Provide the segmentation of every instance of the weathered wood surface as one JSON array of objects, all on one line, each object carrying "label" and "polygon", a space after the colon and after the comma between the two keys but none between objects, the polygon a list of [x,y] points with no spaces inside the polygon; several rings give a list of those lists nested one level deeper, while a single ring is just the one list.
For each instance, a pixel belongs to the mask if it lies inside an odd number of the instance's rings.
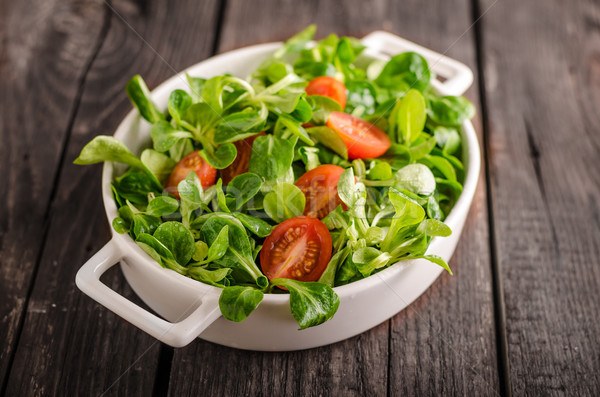
[{"label": "weathered wood surface", "polygon": [[[98,1],[79,8],[75,1],[49,1],[16,2],[0,0],[0,168],[2,172],[0,216],[0,339],[0,380],[5,380],[12,361],[14,350],[19,338],[25,308],[27,304],[30,288],[47,234],[50,202],[55,194],[55,179],[60,167],[64,143],[70,128],[70,120],[77,106],[79,86],[102,28],[101,7]],[[0,394],[4,383],[0,381]]]},{"label": "weathered wood surface", "polygon": [[[482,178],[461,245],[451,265],[456,269],[456,277],[444,276],[417,302],[393,319],[359,336],[333,345],[301,352],[285,353],[244,352],[200,341],[175,351],[168,394],[175,396],[201,391],[209,395],[222,395],[232,393],[243,395],[386,395],[436,395],[445,394],[468,395],[492,395],[499,390],[496,353],[484,182]],[[244,2],[228,1],[220,41],[220,52],[258,42],[284,39],[310,23],[318,24],[318,36],[323,37],[330,33],[358,36],[383,28],[460,59],[475,69],[474,33],[468,30],[472,22],[468,1],[450,4],[442,1],[431,3],[424,10],[422,2],[415,1],[398,3],[376,2],[329,2],[322,4],[269,1]],[[478,103],[478,92],[475,87],[467,95]],[[245,376],[231,376],[232,365]],[[445,24],[447,18],[455,20],[456,24]]]},{"label": "weathered wood surface", "polygon": [[[89,43],[67,42],[65,53],[58,56],[66,66],[53,66],[54,58],[48,60],[50,70],[59,69],[63,79],[53,83],[72,82],[77,90],[77,74],[66,67],[76,68],[79,56],[98,49],[89,70],[83,70],[82,94],[71,131],[63,130],[61,136],[55,138],[57,145],[66,139],[66,155],[52,202],[47,236],[29,301],[14,361],[7,380],[7,395],[113,395],[151,395],[159,367],[160,343],[120,319],[78,291],[74,284],[75,274],[81,264],[106,243],[110,236],[102,205],[99,180],[102,167],[81,167],[71,164],[82,146],[98,133],[111,133],[131,107],[124,92],[126,81],[136,73],[143,74],[151,88],[178,70],[210,55],[213,46],[218,6],[217,2],[181,2],[179,7],[170,7],[161,1],[150,4],[125,1],[113,2],[110,6],[101,1],[96,4],[87,2],[50,9],[47,16],[41,16],[35,21],[62,29],[79,29],[59,33],[77,35],[94,34]],[[55,148],[50,131],[60,119],[67,123],[69,105],[62,105],[62,97],[54,98],[48,95],[47,103],[33,104],[39,108],[49,107],[54,113],[37,115],[33,106],[20,118],[33,117],[27,139],[19,138],[18,123],[11,127],[12,131],[2,135],[24,148],[60,155],[61,147]],[[44,161],[38,153],[31,153],[27,163],[42,168],[34,170],[34,176],[52,187],[53,176],[37,175],[51,166],[50,159]],[[53,75],[37,69],[45,65],[37,65],[35,79],[23,96],[53,90],[53,86],[47,88],[42,82]],[[116,271],[103,280],[110,286],[131,299],[133,294]],[[44,54],[59,50],[57,37],[50,36]],[[22,226],[37,234],[34,226],[43,224],[34,218],[25,220]],[[29,207],[21,208],[20,213],[46,207],[29,202]],[[13,189],[31,189],[29,184],[15,181]],[[32,237],[21,232],[21,245],[26,246]],[[49,131],[34,129],[47,122]],[[24,198],[33,195],[26,190],[20,193]],[[11,255],[15,261],[22,257],[18,252]],[[16,106],[21,100],[12,98]],[[23,154],[12,153],[19,156],[18,165]],[[96,32],[90,30],[97,25]]]},{"label": "weathered wood surface", "polygon": [[[594,2],[444,1],[257,1],[114,1],[107,3],[101,0],[12,2],[0,0],[0,159],[6,178],[0,189],[5,205],[0,208],[0,371],[0,394],[13,395],[356,395],[600,395],[600,287],[599,254],[600,236],[599,83],[600,13]],[[482,80],[465,94],[481,109],[475,122],[483,147],[489,182],[482,177],[460,244],[451,263],[456,276],[443,275],[419,300],[391,320],[359,336],[327,347],[292,353],[265,353],[236,350],[201,341],[176,351],[158,343],[83,295],[74,285],[76,269],[111,237],[100,199],[100,167],[75,167],[71,163],[84,143],[97,133],[111,133],[130,108],[122,87],[135,72],[143,75],[151,88],[176,72],[215,53],[255,43],[284,39],[312,22],[319,24],[319,38],[333,32],[359,37],[374,30],[385,29],[467,63]],[[132,300],[134,294],[115,269],[102,280]],[[486,13],[475,28],[471,26],[481,13]]]},{"label": "weathered wood surface", "polygon": [[[558,1],[530,2],[507,0],[498,3],[483,19],[483,56],[488,123],[492,202],[498,262],[504,287],[509,360],[513,392],[517,395],[600,395],[600,390],[600,222],[599,200],[600,196],[600,62],[600,6],[594,2],[566,2]],[[482,10],[491,5],[492,1],[482,1]]]}]

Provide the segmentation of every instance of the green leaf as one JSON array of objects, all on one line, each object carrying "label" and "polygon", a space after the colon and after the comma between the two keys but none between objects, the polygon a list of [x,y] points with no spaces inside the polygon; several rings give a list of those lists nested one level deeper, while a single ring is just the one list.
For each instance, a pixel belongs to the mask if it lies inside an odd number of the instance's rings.
[{"label": "green leaf", "polygon": [[189,124],[193,128],[196,138],[201,137],[203,133],[210,130],[215,127],[217,123],[221,120],[220,112],[209,104],[202,102],[198,103],[194,103],[187,108],[183,116],[183,120]]},{"label": "green leaf", "polygon": [[298,154],[300,158],[305,164],[305,171],[309,171],[319,166],[320,164],[318,153],[319,149],[315,147],[303,146],[298,149]]},{"label": "green leaf", "polygon": [[284,139],[272,135],[258,136],[253,143],[253,150],[250,157],[249,166],[249,171],[263,177],[266,180],[276,179],[285,175],[291,167],[294,155],[294,149],[296,142],[296,138]]},{"label": "green leaf", "polygon": [[317,125],[323,125],[326,123],[330,113],[337,111],[343,111],[339,103],[331,98],[326,96],[315,95],[307,96],[307,102],[311,105],[312,109],[311,122]]},{"label": "green leaf", "polygon": [[301,190],[296,185],[285,183],[281,183],[275,187],[275,189],[266,195],[263,203],[264,209],[268,216],[276,222],[280,223],[290,218],[302,215],[305,208],[305,197]]},{"label": "green leaf", "polygon": [[321,324],[333,317],[339,306],[339,297],[330,286],[317,282],[305,282],[289,279],[278,278],[270,281],[274,285],[285,287],[290,293],[290,308],[293,315],[301,329],[304,329]]},{"label": "green leaf", "polygon": [[431,76],[427,61],[420,55],[414,52],[406,52],[394,56],[388,61],[379,75],[375,80],[376,84],[381,87],[403,91],[407,88],[413,88],[422,92],[428,86]]},{"label": "green leaf", "polygon": [[160,264],[164,267],[171,269],[181,274],[186,274],[187,269],[179,264],[177,262],[171,251],[162,243],[150,234],[144,233],[137,236],[136,241],[141,248]]},{"label": "green leaf", "polygon": [[149,90],[146,84],[140,75],[136,75],[126,84],[126,90],[127,94],[134,106],[138,109],[141,116],[152,124],[164,119],[164,115],[158,109],[151,99]]},{"label": "green leaf", "polygon": [[151,129],[151,134],[154,148],[159,152],[165,152],[167,151],[182,139],[187,139],[192,138],[192,134],[188,132],[175,129],[170,123],[164,120],[161,120],[153,125]]},{"label": "green leaf", "polygon": [[421,234],[425,234],[429,236],[436,236],[445,237],[450,236],[452,232],[449,226],[442,222],[438,220],[434,219],[427,219],[422,221],[417,228],[416,232]]},{"label": "green leaf", "polygon": [[428,116],[434,123],[449,126],[460,126],[465,121],[473,117],[475,113],[475,109],[472,103],[462,96],[445,96],[443,97],[429,100],[429,105],[427,111]]},{"label": "green leaf", "polygon": [[207,261],[212,262],[217,260],[223,257],[227,250],[229,242],[228,234],[229,230],[229,226],[225,225],[221,230],[215,239],[212,243],[208,251]]},{"label": "green leaf", "polygon": [[300,124],[300,123],[293,118],[287,115],[282,114],[278,119],[275,130],[281,133],[277,135],[285,135],[288,131],[299,138],[300,140],[309,145],[314,145],[314,142],[311,140],[306,131]]},{"label": "green leaf", "polygon": [[228,320],[236,322],[240,322],[247,318],[256,308],[262,300],[264,295],[263,292],[252,287],[236,286],[225,287],[221,295],[219,301],[219,305],[222,315]]},{"label": "green leaf", "polygon": [[151,149],[145,149],[142,153],[140,157],[142,162],[152,174],[156,177],[160,183],[164,183],[174,168],[176,164],[176,162],[166,155],[155,150]]},{"label": "green leaf", "polygon": [[312,116],[312,110],[311,106],[305,98],[304,96],[299,99],[294,109],[290,114],[292,117],[300,123],[305,123],[311,120]]},{"label": "green leaf", "polygon": [[420,161],[430,168],[433,168],[437,170],[447,179],[451,181],[457,181],[456,173],[453,166],[446,158],[439,156],[428,155],[421,159]]},{"label": "green leaf", "polygon": [[375,160],[371,162],[370,168],[367,172],[368,179],[373,180],[387,180],[392,178],[393,174],[392,169],[389,163],[382,161]]},{"label": "green leaf", "polygon": [[170,221],[161,224],[156,230],[152,236],[160,242],[171,251],[175,259],[180,265],[185,266],[190,261],[195,250],[194,238],[191,232],[181,222]]},{"label": "green leaf", "polygon": [[381,268],[387,265],[392,257],[389,253],[380,251],[373,247],[363,247],[365,248],[360,248],[355,251],[352,256],[352,260],[361,274],[365,277],[370,276],[374,270]]},{"label": "green leaf", "polygon": [[423,130],[427,116],[426,111],[426,104],[425,99],[421,93],[415,89],[411,89],[407,93],[397,104],[392,111],[390,118],[390,129],[394,131],[398,142],[409,145],[417,139]]},{"label": "green leaf", "polygon": [[339,61],[343,64],[347,65],[353,62],[355,58],[354,50],[347,37],[342,37],[338,42],[336,50],[336,56]]},{"label": "green leaf", "polygon": [[227,207],[235,211],[242,207],[245,203],[257,194],[260,190],[262,184],[262,180],[258,175],[251,173],[244,173],[233,178],[227,187],[227,193],[226,197]]},{"label": "green leaf", "polygon": [[388,231],[381,245],[381,251],[389,252],[391,248],[395,247],[395,244],[404,237],[400,232],[401,230],[419,223],[425,218],[425,211],[419,204],[401,193],[390,190],[388,193],[388,197],[396,212],[393,217]]},{"label": "green leaf", "polygon": [[123,143],[111,136],[98,135],[87,144],[83,148],[79,156],[74,162],[75,164],[82,165],[87,165],[107,161],[111,161],[123,163],[139,169],[145,170],[144,166],[138,157],[133,154]]},{"label": "green leaf", "polygon": [[239,212],[235,212],[231,214],[236,218],[243,224],[245,228],[252,232],[255,236],[262,238],[266,237],[270,234],[272,230],[272,226],[263,220],[254,216]]},{"label": "green leaf", "polygon": [[231,211],[228,207],[222,187],[222,180],[220,177],[215,185],[216,189],[217,202],[219,209],[219,211],[230,213]]},{"label": "green leaf", "polygon": [[460,134],[457,130],[453,128],[449,128],[441,126],[437,126],[434,130],[434,135],[438,146],[443,149],[443,153],[446,155],[452,155],[460,148],[461,142]]},{"label": "green leaf", "polygon": [[267,279],[261,272],[254,261],[251,244],[243,226],[237,219],[229,215],[224,214],[210,217],[203,225],[201,231],[204,240],[210,245],[216,240],[223,227],[228,226],[228,235],[229,243],[227,252],[216,263],[221,267],[228,267],[244,271],[244,275],[237,274],[237,278],[241,278],[250,276],[250,280],[262,288],[266,287],[268,283]]},{"label": "green leaf", "polygon": [[438,220],[442,220],[443,216],[443,214],[440,208],[439,203],[435,196],[437,195],[431,195],[428,197],[427,208],[426,206],[427,212],[427,214],[430,218]]},{"label": "green leaf", "polygon": [[142,170],[152,178],[155,189],[162,190],[162,186],[151,171],[144,165],[142,161],[133,154],[123,143],[111,136],[100,135],[91,140],[82,150],[78,158],[74,160],[74,164],[83,165],[93,164],[105,161],[111,161],[123,163]]},{"label": "green leaf", "polygon": [[235,159],[237,155],[237,149],[233,143],[227,143],[220,146],[215,150],[211,150],[204,148],[199,152],[202,158],[203,158],[213,167],[217,169],[223,169],[227,167],[232,164]]},{"label": "green leaf", "polygon": [[355,116],[360,118],[374,113],[376,104],[376,93],[372,84],[367,81],[351,81],[346,82],[347,96],[347,100],[345,108],[345,111],[351,113]]},{"label": "green leaf", "polygon": [[400,189],[406,189],[414,193],[426,196],[432,194],[436,187],[436,183],[434,175],[428,167],[422,164],[409,164],[398,171],[394,177],[394,186]]},{"label": "green leaf", "polygon": [[356,183],[353,168],[347,168],[341,175],[338,181],[338,194],[341,200],[349,207],[353,207],[359,195],[359,188]]},{"label": "green leaf", "polygon": [[179,208],[179,204],[178,200],[168,196],[158,196],[149,202],[146,213],[153,216],[160,217],[172,214]]},{"label": "green leaf", "polygon": [[335,280],[335,276],[339,267],[346,259],[350,252],[350,247],[346,246],[341,250],[331,257],[326,269],[321,276],[318,281],[331,287],[334,287]]},{"label": "green leaf", "polygon": [[192,171],[190,171],[184,180],[179,183],[177,189],[181,199],[180,210],[182,217],[182,222],[184,226],[189,227],[190,225],[191,217],[194,211],[200,208],[204,205],[203,189],[200,181],[196,173]]},{"label": "green leaf", "polygon": [[169,113],[178,125],[180,124],[184,113],[188,107],[192,104],[193,100],[191,96],[186,92],[180,89],[176,89],[170,93],[168,101],[168,109]]},{"label": "green leaf", "polygon": [[306,45],[314,36],[316,29],[316,25],[312,24],[286,41],[273,55],[276,58],[280,58],[285,55],[292,53],[296,53],[303,49]]},{"label": "green leaf", "polygon": [[288,113],[292,113],[296,108],[302,95],[304,95],[304,92],[284,92],[277,95],[271,95],[263,99],[264,102],[279,110],[279,112]]},{"label": "green leaf", "polygon": [[115,217],[112,222],[112,226],[115,231],[120,234],[128,233],[130,230],[131,225],[127,221],[120,217]]},{"label": "green leaf", "polygon": [[424,141],[409,148],[408,147],[408,151],[412,160],[415,161],[420,159],[427,155],[432,151],[436,144],[436,138],[430,137]]},{"label": "green leaf", "polygon": [[153,179],[146,174],[134,172],[129,172],[116,179],[114,186],[121,197],[136,204],[147,204],[148,200],[148,193],[152,192],[156,193],[160,192],[155,187]]},{"label": "green leaf", "polygon": [[222,268],[209,270],[199,266],[196,266],[188,268],[187,275],[192,278],[198,281],[204,282],[204,283],[220,287],[223,287],[223,284],[219,284],[231,273],[231,269],[227,268]]},{"label": "green leaf", "polygon": [[264,126],[264,122],[266,121],[266,114],[263,116],[257,112],[238,112],[225,117],[219,124],[215,133],[214,140],[215,143],[219,144],[237,141],[257,134],[261,132]]},{"label": "green leaf", "polygon": [[425,259],[440,266],[446,270],[447,270],[450,275],[454,275],[453,274],[450,268],[446,262],[441,257],[434,255],[423,255],[421,256],[410,256],[402,258],[403,259]]},{"label": "green leaf", "polygon": [[386,231],[379,227],[373,226],[368,228],[365,237],[367,244],[372,245],[378,244],[383,241],[384,238],[386,234]]},{"label": "green leaf", "polygon": [[191,95],[194,103],[201,102],[201,96],[202,90],[207,79],[189,76],[186,72],[186,78],[188,82],[190,89]]},{"label": "green leaf", "polygon": [[306,130],[310,136],[320,143],[324,146],[330,149],[336,153],[344,159],[348,159],[348,151],[347,147],[340,136],[332,129],[323,125],[318,127],[311,127]]},{"label": "green leaf", "polygon": [[207,256],[209,247],[208,246],[204,241],[200,240],[199,240],[195,242],[195,247],[194,252],[192,256],[192,259],[199,262],[204,260]]}]

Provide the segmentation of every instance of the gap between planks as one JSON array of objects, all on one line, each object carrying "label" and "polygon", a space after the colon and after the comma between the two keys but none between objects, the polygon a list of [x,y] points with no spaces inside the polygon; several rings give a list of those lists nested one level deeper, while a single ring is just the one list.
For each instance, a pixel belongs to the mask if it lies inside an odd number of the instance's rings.
[{"label": "gap between planks", "polygon": [[508,351],[505,302],[500,265],[497,249],[495,227],[495,219],[493,211],[493,190],[490,169],[490,153],[489,124],[484,69],[484,41],[482,25],[483,17],[480,5],[481,0],[472,0],[472,18],[475,35],[475,50],[482,125],[483,147],[482,151],[485,180],[488,219],[490,255],[494,311],[494,319],[500,392],[501,396],[512,396],[512,388],[510,374],[510,365]]}]

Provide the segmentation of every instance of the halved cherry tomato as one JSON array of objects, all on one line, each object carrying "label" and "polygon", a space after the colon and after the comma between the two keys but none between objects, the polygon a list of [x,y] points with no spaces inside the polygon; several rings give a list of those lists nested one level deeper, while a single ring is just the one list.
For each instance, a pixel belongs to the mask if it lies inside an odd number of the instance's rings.
[{"label": "halved cherry tomato", "polygon": [[274,228],[272,232],[265,240],[260,253],[260,259],[262,271],[269,279],[280,278],[288,278],[303,281],[317,281],[324,271],[331,257],[332,247],[332,240],[328,229],[320,220],[304,216],[300,216],[286,220]]},{"label": "halved cherry tomato", "polygon": [[249,162],[254,140],[259,136],[266,135],[262,132],[258,134],[245,139],[233,142],[237,150],[237,156],[231,165],[220,171],[220,174],[225,186],[236,176],[248,172]]},{"label": "halved cherry tomato", "polygon": [[197,175],[203,188],[207,188],[215,183],[217,174],[217,170],[206,162],[200,155],[198,151],[194,151],[186,156],[178,162],[166,182],[165,189],[167,192],[173,194],[177,199],[181,199],[177,188],[179,182],[186,178],[190,171],[194,171]]},{"label": "halved cherry tomato", "polygon": [[322,76],[311,80],[305,90],[308,95],[319,95],[328,97],[339,103],[343,110],[345,106],[347,97],[345,85],[341,82],[332,77],[326,76]]},{"label": "halved cherry tomato", "polygon": [[334,130],[342,139],[348,149],[348,158],[355,159],[376,158],[384,153],[390,148],[391,144],[390,140],[386,133],[374,125],[364,120],[355,117],[349,114],[341,112],[332,112],[329,116],[326,125]]},{"label": "halved cherry tomato", "polygon": [[338,195],[337,188],[338,180],[345,169],[339,166],[327,164],[319,166],[305,173],[296,181],[295,185],[299,187],[306,197],[306,203],[304,215],[321,219],[338,206],[342,202]]}]

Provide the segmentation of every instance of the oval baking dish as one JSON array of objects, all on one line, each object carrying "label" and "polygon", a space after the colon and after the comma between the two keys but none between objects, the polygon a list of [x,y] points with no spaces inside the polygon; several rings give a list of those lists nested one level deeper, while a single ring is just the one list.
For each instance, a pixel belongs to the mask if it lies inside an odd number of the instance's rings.
[{"label": "oval baking dish", "polygon": [[[275,351],[299,350],[333,343],[361,333],[388,319],[403,309],[425,291],[441,273],[442,268],[425,260],[406,260],[364,279],[334,289],[340,299],[339,308],[333,319],[313,328],[298,331],[298,325],[289,310],[289,294],[266,294],[258,308],[243,322],[235,323],[221,317],[218,302],[221,289],[194,280],[162,267],[145,253],[128,235],[120,235],[113,230],[113,238],[79,270],[76,279],[77,286],[85,293],[110,310],[161,341],[175,347],[185,346],[197,337],[231,347],[254,350]],[[441,95],[461,95],[472,83],[472,73],[465,65],[386,32],[375,32],[362,39],[367,48],[364,56],[379,58],[406,51],[415,51],[425,57],[436,75],[444,77],[444,81],[433,80],[431,84]],[[236,50],[206,60],[169,79],[153,91],[152,98],[159,107],[165,108],[169,93],[176,88],[186,89],[185,73],[196,76],[209,77],[226,72],[243,77],[253,70],[277,48],[281,43],[269,43]],[[448,261],[455,249],[474,195],[480,168],[480,150],[475,132],[470,120],[462,124],[463,157],[466,171],[463,193],[444,222],[453,230],[450,237],[433,239],[427,253],[437,255]],[[115,136],[136,153],[150,140],[150,125],[144,122],[134,108],[116,129]],[[151,313],[118,294],[99,281],[101,275],[118,262],[126,279],[138,296],[161,317]],[[109,221],[118,216],[111,189],[111,180],[125,169],[107,161],[103,167],[102,190],[106,214]]]}]

